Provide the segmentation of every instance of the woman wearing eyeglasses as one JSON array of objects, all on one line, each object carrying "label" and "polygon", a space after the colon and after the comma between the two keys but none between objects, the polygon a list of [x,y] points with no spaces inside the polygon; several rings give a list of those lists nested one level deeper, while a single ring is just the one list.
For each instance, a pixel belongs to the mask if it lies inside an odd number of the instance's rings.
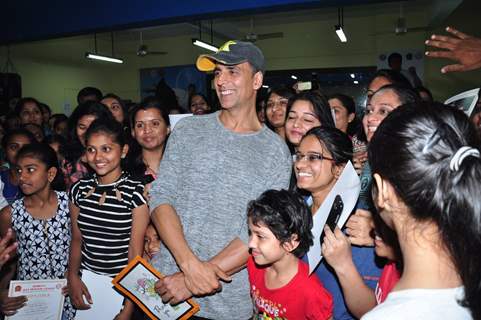
[{"label": "woman wearing eyeglasses", "polygon": [[274,88],[270,91],[265,104],[266,125],[272,130],[285,139],[285,131],[286,111],[289,99],[295,95],[295,92],[290,88],[282,86]]},{"label": "woman wearing eyeglasses", "polygon": [[294,168],[297,180],[297,187],[304,190],[308,191],[312,200],[311,212],[314,215],[321,205],[337,181],[345,166],[352,158],[352,144],[348,136],[338,129],[326,127],[316,127],[309,130],[302,139],[294,156]]},{"label": "woman wearing eyeglasses", "polygon": [[[352,161],[353,148],[350,137],[338,129],[326,126],[311,128],[300,141],[294,156],[294,169],[297,180],[297,187],[309,193],[308,203],[312,203],[310,212],[314,215],[336,183],[348,161]],[[334,319],[352,319],[351,314],[346,309],[344,293],[335,272],[324,259],[314,272],[324,284],[327,290],[332,294],[334,305]],[[352,247],[352,252],[349,245],[352,261],[363,282],[373,289],[376,285],[381,270],[374,263],[374,252],[372,248]],[[336,236],[343,232],[336,228],[335,232]]]}]

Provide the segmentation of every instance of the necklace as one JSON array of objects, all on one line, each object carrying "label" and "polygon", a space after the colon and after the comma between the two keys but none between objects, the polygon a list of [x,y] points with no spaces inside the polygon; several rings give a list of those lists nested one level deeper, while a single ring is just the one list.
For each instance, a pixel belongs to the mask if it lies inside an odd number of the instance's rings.
[{"label": "necklace", "polygon": [[112,184],[106,185],[99,185],[99,183],[96,175],[94,175],[94,179],[95,185],[92,189],[85,194],[86,199],[87,198],[89,197],[96,191],[101,193],[101,197],[99,199],[98,203],[99,205],[103,205],[105,203],[106,199],[107,191],[113,190],[115,193],[116,197],[118,201],[122,201],[122,195],[120,191],[119,192],[118,187],[127,177],[123,171],[122,172],[116,182]]}]

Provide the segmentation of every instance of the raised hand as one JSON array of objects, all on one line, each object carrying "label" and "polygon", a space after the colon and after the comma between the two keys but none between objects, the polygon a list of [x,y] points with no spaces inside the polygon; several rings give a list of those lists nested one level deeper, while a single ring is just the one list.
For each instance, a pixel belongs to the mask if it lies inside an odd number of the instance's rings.
[{"label": "raised hand", "polygon": [[432,35],[430,39],[426,40],[425,44],[432,47],[446,50],[438,51],[427,51],[426,54],[428,57],[445,58],[455,61],[457,63],[444,66],[441,70],[442,73],[473,70],[481,67],[481,39],[473,37],[451,27],[447,27],[445,30],[453,36]]},{"label": "raised hand", "polygon": [[351,245],[349,239],[342,232],[337,226],[333,233],[327,225],[324,229],[325,235],[322,246],[322,254],[330,266],[336,271],[345,266],[351,263],[352,265],[352,260]]}]

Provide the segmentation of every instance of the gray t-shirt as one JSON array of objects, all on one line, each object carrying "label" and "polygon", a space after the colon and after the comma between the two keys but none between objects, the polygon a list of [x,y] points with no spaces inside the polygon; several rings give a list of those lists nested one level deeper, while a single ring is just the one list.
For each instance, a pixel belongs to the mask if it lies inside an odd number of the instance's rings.
[{"label": "gray t-shirt", "polygon": [[[183,227],[185,237],[191,249],[203,261],[209,260],[237,237],[247,244],[248,238],[246,207],[248,202],[256,198],[265,190],[288,188],[292,165],[289,151],[284,141],[277,135],[264,126],[257,132],[245,134],[235,133],[225,128],[219,120],[218,112],[209,115],[188,117],[178,123],[169,138],[165,152],[159,168],[159,174],[152,186],[149,205],[152,210],[162,204],[170,204],[175,208]],[[234,275],[232,282],[223,284],[222,291],[214,295],[196,299],[201,308],[199,316],[214,319],[248,319],[252,314],[252,310],[247,273],[245,269]],[[162,250],[155,260],[153,265],[161,272],[168,275],[178,271],[178,267],[168,250]]]}]

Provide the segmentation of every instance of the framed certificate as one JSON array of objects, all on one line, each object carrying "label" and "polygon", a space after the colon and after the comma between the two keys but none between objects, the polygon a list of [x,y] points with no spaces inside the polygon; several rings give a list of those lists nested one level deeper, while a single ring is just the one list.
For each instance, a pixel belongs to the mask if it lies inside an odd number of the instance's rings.
[{"label": "framed certificate", "polygon": [[19,309],[17,313],[11,316],[8,316],[4,319],[13,320],[60,320],[62,317],[63,306],[65,297],[62,293],[62,288],[66,285],[67,281],[66,279],[57,279],[53,280],[31,280],[19,281],[15,280],[10,282],[10,287],[8,293],[9,297],[26,296],[28,299],[25,306]]},{"label": "framed certificate", "polygon": [[155,292],[154,287],[156,282],[164,276],[156,270],[145,260],[138,255],[111,281],[117,289],[140,307],[151,319],[166,320],[181,320],[188,319],[200,309],[197,303],[191,299],[174,306],[167,303],[163,303],[160,296]]}]

